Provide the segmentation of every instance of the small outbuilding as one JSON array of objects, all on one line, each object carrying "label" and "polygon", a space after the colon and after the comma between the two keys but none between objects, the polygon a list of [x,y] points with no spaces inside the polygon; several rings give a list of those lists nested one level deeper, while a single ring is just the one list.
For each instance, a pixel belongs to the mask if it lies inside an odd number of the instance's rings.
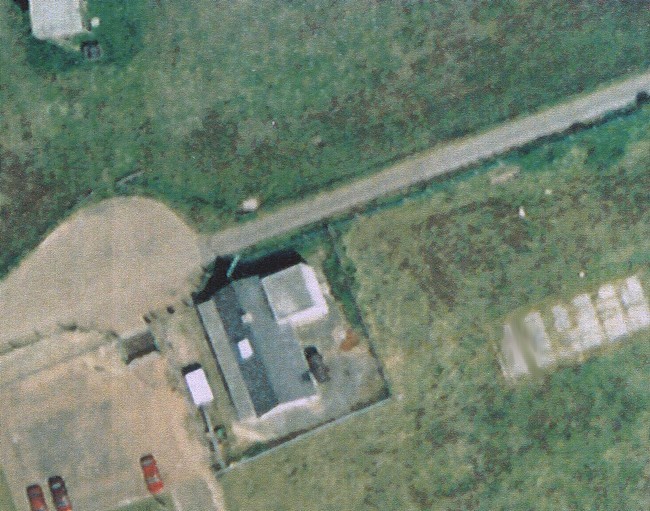
[{"label": "small outbuilding", "polygon": [[261,283],[276,321],[279,325],[288,324],[299,326],[317,320],[327,315],[328,307],[313,268],[304,263],[300,263],[286,269],[263,278]]},{"label": "small outbuilding", "polygon": [[68,38],[85,32],[82,14],[81,0],[29,0],[29,5],[32,33],[35,38],[43,40],[52,40]]},{"label": "small outbuilding", "polygon": [[101,47],[97,41],[85,41],[81,43],[80,48],[82,53],[86,59],[91,61],[98,60],[101,56]]},{"label": "small outbuilding", "polygon": [[199,364],[195,364],[187,367],[184,371],[184,375],[186,383],[191,395],[193,403],[199,408],[212,402],[214,398],[212,391],[210,387],[204,370]]},{"label": "small outbuilding", "polygon": [[158,350],[158,346],[155,338],[151,331],[148,329],[143,331],[126,336],[120,340],[120,347],[123,359],[128,364],[135,360]]}]

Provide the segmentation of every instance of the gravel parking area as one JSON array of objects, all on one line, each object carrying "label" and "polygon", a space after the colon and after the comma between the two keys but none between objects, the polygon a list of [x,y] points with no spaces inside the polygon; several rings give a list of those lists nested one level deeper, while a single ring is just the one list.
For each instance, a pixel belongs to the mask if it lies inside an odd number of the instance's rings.
[{"label": "gravel parking area", "polygon": [[106,345],[94,352],[79,356],[0,389],[4,412],[0,417],[0,447],[3,453],[2,465],[18,509],[25,508],[25,486],[35,482],[45,486],[50,475],[61,475],[65,479],[75,509],[107,511],[148,496],[139,465],[140,456],[150,452],[155,455],[166,487],[170,492],[181,491],[188,486],[202,486],[204,495],[218,494],[216,487],[211,487],[208,450],[191,420],[194,412],[182,388],[174,389],[174,374],[163,357],[157,354],[149,355],[127,366],[121,360],[115,345]]}]

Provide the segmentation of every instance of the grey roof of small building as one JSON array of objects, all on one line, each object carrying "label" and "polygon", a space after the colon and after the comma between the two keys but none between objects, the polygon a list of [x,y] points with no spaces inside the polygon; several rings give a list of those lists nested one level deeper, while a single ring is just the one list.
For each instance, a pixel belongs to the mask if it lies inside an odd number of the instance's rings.
[{"label": "grey roof of small building", "polygon": [[[270,382],[265,364],[258,349],[259,342],[250,324],[243,323],[242,316],[246,312],[240,305],[236,291],[234,286],[229,286],[219,291],[213,298],[216,304],[233,352],[251,398],[257,416],[267,412],[279,404],[278,399]],[[240,340],[248,339],[253,349],[253,355],[246,360],[242,359],[236,345]]]},{"label": "grey roof of small building", "polygon": [[29,0],[30,14],[32,30],[33,36],[39,39],[57,39],[72,36],[84,32],[83,22],[81,12],[81,4],[80,0]]},{"label": "grey roof of small building", "polygon": [[127,338],[121,340],[121,347],[123,356],[128,364],[135,359],[150,353],[158,349],[155,338],[151,330],[148,329],[134,334]]},{"label": "grey roof of small building", "polygon": [[[199,305],[198,310],[227,384],[230,395],[240,419],[263,415],[279,405],[314,395],[316,391],[311,378],[305,378],[308,368],[301,347],[290,326],[280,325],[275,321],[258,277],[252,277],[234,282],[218,291],[209,301]],[[243,360],[237,347],[237,343],[247,338],[253,350],[253,356]],[[247,322],[242,318],[247,314]]]}]

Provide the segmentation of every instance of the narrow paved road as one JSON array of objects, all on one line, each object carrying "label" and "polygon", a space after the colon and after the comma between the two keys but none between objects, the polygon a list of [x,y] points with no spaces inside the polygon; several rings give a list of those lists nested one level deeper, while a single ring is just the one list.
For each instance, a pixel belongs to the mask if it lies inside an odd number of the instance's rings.
[{"label": "narrow paved road", "polygon": [[375,174],[265,214],[254,220],[228,228],[211,236],[206,247],[206,262],[219,255],[233,254],[268,239],[279,236],[335,215],[383,196],[395,193],[403,189],[476,163],[552,134],[562,132],[576,123],[597,120],[609,112],[621,109],[633,103],[638,93],[644,91],[650,95],[650,71],[587,94],[578,96],[558,105],[528,116],[510,121],[482,133],[441,145],[423,154],[414,156]]}]

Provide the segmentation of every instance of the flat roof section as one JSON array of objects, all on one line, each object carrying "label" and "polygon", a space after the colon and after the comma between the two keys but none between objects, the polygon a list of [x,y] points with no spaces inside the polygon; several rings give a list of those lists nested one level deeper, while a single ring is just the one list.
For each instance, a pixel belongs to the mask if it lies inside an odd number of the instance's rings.
[{"label": "flat roof section", "polygon": [[206,374],[202,368],[198,368],[186,374],[185,379],[193,401],[196,406],[199,407],[210,403],[214,400],[214,396],[207,380]]},{"label": "flat roof section", "polygon": [[263,278],[261,283],[274,317],[279,324],[290,323],[295,325],[308,323],[327,314],[328,309],[314,270],[309,266],[303,263],[299,264]]},{"label": "flat roof section", "polygon": [[81,11],[81,0],[29,0],[32,34],[38,39],[58,39],[73,36],[85,32]]},{"label": "flat roof section", "polygon": [[215,301],[211,299],[196,306],[212,349],[224,378],[229,395],[240,420],[256,417],[256,413],[248,389],[244,380],[235,355],[230,347],[230,343],[222,322]]}]

